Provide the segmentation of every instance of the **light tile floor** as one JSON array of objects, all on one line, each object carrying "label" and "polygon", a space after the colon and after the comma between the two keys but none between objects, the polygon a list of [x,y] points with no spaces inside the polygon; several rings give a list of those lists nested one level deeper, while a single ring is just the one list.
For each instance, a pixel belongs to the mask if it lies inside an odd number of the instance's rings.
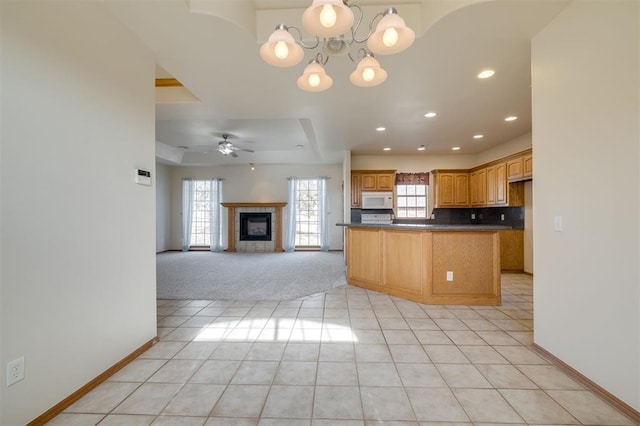
[{"label": "light tile floor", "polygon": [[341,425],[489,425],[493,424],[570,425],[632,425],[631,421],[532,351],[533,303],[531,277],[518,274],[504,274],[502,307],[424,305],[349,286],[293,301],[158,300],[158,332],[161,341],[51,421],[50,425],[274,425],[306,426]]}]

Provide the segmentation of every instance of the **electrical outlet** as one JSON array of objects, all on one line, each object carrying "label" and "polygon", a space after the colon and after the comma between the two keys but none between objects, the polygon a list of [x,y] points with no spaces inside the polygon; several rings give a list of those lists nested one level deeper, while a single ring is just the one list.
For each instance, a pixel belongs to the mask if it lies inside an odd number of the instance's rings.
[{"label": "electrical outlet", "polygon": [[505,219],[505,215],[503,214],[501,214],[501,221],[504,221]]},{"label": "electrical outlet", "polygon": [[475,213],[471,213],[471,219],[474,220],[476,219],[476,217]]},{"label": "electrical outlet", "polygon": [[449,281],[453,281],[453,271],[447,271],[446,274],[446,280]]},{"label": "electrical outlet", "polygon": [[6,381],[6,385],[10,386],[24,379],[24,357],[20,357],[12,361],[7,364]]}]

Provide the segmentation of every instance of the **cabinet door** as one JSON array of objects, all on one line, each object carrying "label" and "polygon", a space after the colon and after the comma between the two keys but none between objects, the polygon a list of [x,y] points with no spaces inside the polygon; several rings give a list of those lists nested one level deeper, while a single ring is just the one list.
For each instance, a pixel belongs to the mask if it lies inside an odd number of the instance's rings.
[{"label": "cabinet door", "polygon": [[437,188],[436,193],[437,199],[436,203],[439,207],[454,206],[454,174],[450,173],[443,173],[437,175]]},{"label": "cabinet door", "polygon": [[379,174],[381,175],[377,175],[377,190],[386,191],[393,191],[395,177],[393,175],[387,174]]},{"label": "cabinet door", "polygon": [[491,166],[486,168],[486,205],[496,205],[496,182],[497,184],[496,168],[495,166]]},{"label": "cabinet door", "polygon": [[351,208],[361,208],[361,194],[362,190],[361,185],[361,180],[362,176],[359,174],[351,174]]},{"label": "cabinet door", "polygon": [[506,163],[502,163],[495,166],[496,172],[496,178],[495,203],[498,205],[508,205],[508,195],[506,171]]},{"label": "cabinet door", "polygon": [[477,206],[486,205],[486,169],[482,169],[471,173],[471,182],[472,194],[471,205]]},{"label": "cabinet door", "polygon": [[523,175],[523,157],[518,158],[514,159],[507,162],[507,180],[520,179]]},{"label": "cabinet door", "polygon": [[362,190],[365,191],[375,191],[377,188],[377,175],[373,174],[363,174],[361,180]]},{"label": "cabinet door", "polygon": [[455,181],[454,185],[454,201],[455,205],[461,206],[465,206],[469,205],[469,175],[466,173],[456,173],[454,177]]},{"label": "cabinet door", "polygon": [[531,177],[533,174],[533,163],[532,154],[529,154],[523,157],[523,176],[527,177]]}]

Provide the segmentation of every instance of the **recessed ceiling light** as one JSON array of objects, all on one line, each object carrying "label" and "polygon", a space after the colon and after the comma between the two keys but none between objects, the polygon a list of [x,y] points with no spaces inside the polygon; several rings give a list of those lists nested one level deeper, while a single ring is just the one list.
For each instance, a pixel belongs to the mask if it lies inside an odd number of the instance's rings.
[{"label": "recessed ceiling light", "polygon": [[437,114],[434,112],[430,112],[423,115],[427,118],[432,118],[436,116]]},{"label": "recessed ceiling light", "polygon": [[516,120],[519,117],[515,116],[509,116],[505,118],[504,121],[508,121],[507,122]]},{"label": "recessed ceiling light", "polygon": [[419,145],[420,146],[416,149],[420,150],[418,151],[422,151],[426,150],[426,146],[424,145]]},{"label": "recessed ceiling light", "polygon": [[384,127],[378,127],[377,126],[376,131],[381,132],[385,131],[387,129]]},{"label": "recessed ceiling light", "polygon": [[457,151],[461,149],[461,148],[457,146],[452,148],[453,151]]},{"label": "recessed ceiling light", "polygon": [[392,149],[389,147],[384,147],[383,150],[385,151],[389,151]]},{"label": "recessed ceiling light", "polygon": [[481,134],[477,134],[472,137],[475,139],[482,139],[484,136]]},{"label": "recessed ceiling light", "polygon": [[487,69],[482,71],[476,76],[480,79],[485,79],[491,77],[495,74],[495,71],[490,69]]}]

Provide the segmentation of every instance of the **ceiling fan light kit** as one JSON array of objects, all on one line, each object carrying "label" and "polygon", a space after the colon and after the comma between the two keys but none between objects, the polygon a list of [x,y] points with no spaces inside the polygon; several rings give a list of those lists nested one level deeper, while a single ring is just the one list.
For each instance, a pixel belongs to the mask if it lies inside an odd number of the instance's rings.
[{"label": "ceiling fan light kit", "polygon": [[229,155],[234,158],[238,157],[236,151],[243,151],[251,153],[255,151],[248,149],[236,147],[233,143],[227,141],[229,134],[222,134],[223,141],[218,142],[218,146],[217,148],[219,152],[226,156]]},{"label": "ceiling fan light kit", "polygon": [[[320,47],[321,51],[316,54],[297,81],[298,87],[306,91],[319,92],[330,88],[333,81],[323,68],[331,56],[348,56],[357,66],[350,76],[350,80],[354,85],[362,87],[372,87],[380,84],[386,80],[387,74],[372,54],[388,55],[398,53],[408,48],[415,41],[415,33],[398,14],[396,8],[390,7],[373,17],[370,22],[368,34],[362,39],[358,39],[356,34],[364,16],[361,6],[349,4],[349,0],[313,0],[312,4],[303,13],[302,23],[305,30],[317,38],[315,44],[308,45],[303,42],[301,32],[297,27],[280,24],[260,48],[260,55],[265,62],[278,67],[290,67],[299,64],[305,55],[303,49],[313,50]],[[358,48],[355,55],[351,53],[354,43],[358,45],[367,42],[367,48]],[[289,30],[296,30],[299,39],[294,38]],[[355,19],[354,9],[358,11],[359,17]],[[377,20],[375,32],[373,28]],[[320,40],[323,39],[322,48]]]}]

